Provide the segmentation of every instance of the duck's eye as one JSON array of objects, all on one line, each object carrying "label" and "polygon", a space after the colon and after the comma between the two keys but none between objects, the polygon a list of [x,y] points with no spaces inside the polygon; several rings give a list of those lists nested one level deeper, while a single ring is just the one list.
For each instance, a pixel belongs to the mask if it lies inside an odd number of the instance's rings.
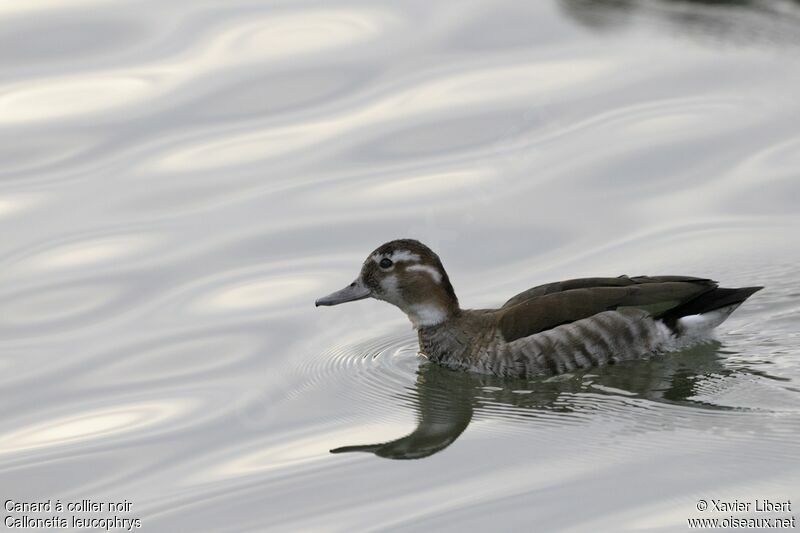
[{"label": "duck's eye", "polygon": [[379,264],[380,268],[386,269],[390,268],[393,264],[392,260],[391,260],[387,258],[382,258]]}]

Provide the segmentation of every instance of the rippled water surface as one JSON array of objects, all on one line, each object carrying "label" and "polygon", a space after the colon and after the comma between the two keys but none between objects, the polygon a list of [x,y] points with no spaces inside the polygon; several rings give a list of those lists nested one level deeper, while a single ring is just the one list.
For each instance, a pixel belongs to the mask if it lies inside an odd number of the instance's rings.
[{"label": "rippled water surface", "polygon": [[[392,2],[104,1],[6,1],[0,4],[0,491],[3,500],[131,500],[145,531],[627,530],[684,531],[699,498],[800,500],[800,37],[800,4],[792,1],[684,2],[680,1]],[[502,381],[439,369],[418,359],[414,332],[399,311],[375,300],[315,310],[314,299],[351,281],[365,256],[379,244],[402,235],[423,240],[440,254],[462,301],[468,307],[492,306],[535,284],[576,276],[674,274],[710,276],[729,286],[766,285],[719,329],[718,340],[666,357],[550,379]]]}]

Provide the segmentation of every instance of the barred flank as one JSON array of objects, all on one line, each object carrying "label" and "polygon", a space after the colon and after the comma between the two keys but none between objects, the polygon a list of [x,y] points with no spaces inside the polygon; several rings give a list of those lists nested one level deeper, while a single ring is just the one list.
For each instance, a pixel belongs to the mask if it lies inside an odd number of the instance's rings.
[{"label": "barred flank", "polygon": [[[609,311],[508,343],[505,352],[493,369],[495,373],[521,375],[546,374],[552,375],[615,362],[639,358],[657,348],[663,340],[654,320],[646,312],[635,310]],[[514,363],[503,364],[503,360]]]}]

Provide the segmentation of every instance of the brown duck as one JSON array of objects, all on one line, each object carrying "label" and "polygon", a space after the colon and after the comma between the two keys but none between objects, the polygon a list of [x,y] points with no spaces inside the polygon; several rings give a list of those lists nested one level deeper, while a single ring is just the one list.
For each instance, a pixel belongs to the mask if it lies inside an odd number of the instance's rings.
[{"label": "brown duck", "polygon": [[401,239],[383,244],[367,257],[356,280],[343,289],[316,300],[316,306],[329,306],[371,297],[391,303],[405,312],[418,332],[420,351],[432,361],[451,367],[504,376],[552,375],[590,367],[646,357],[703,335],[720,324],[751,295],[764,287],[720,288],[713,280],[683,276],[648,276],[605,278],[583,278],[551,283],[529,289],[513,297],[498,309],[462,309],[438,255],[417,240]]}]

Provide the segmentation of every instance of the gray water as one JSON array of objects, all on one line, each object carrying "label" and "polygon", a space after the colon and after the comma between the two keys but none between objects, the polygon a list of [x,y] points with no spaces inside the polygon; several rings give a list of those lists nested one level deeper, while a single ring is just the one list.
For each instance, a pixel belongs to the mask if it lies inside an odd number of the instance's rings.
[{"label": "gray water", "polygon": [[[729,513],[696,510],[699,499],[800,500],[800,265],[800,4],[791,1],[683,2],[679,1],[333,2],[5,0],[0,9],[0,500],[131,502],[127,513],[49,513],[63,516],[140,518],[143,531],[629,531],[685,531],[688,517],[728,517]],[[712,277],[727,286],[766,285],[718,329],[717,339],[678,354],[550,379],[503,381],[440,369],[418,359],[414,332],[401,312],[375,300],[315,310],[313,300],[352,281],[370,250],[394,237],[417,237],[439,253],[465,307],[492,306],[535,284],[578,276],[680,274]]]}]

